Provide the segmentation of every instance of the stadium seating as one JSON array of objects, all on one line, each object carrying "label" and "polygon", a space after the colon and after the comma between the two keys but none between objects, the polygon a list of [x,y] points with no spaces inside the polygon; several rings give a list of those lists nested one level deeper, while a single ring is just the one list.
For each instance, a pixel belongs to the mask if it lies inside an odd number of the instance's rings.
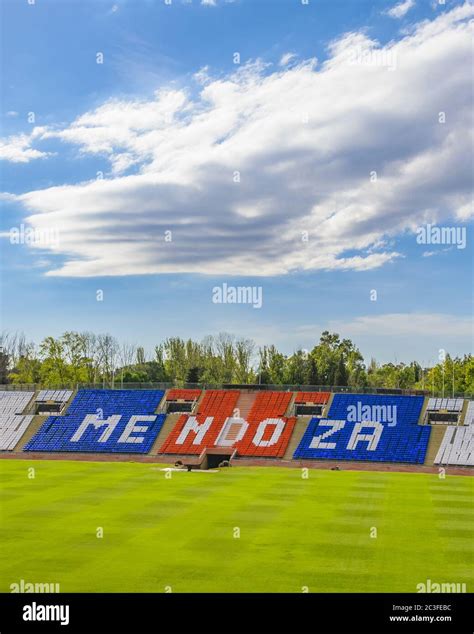
[{"label": "stadium seating", "polygon": [[330,397],[330,392],[298,392],[295,397],[295,404],[326,404]]},{"label": "stadium seating", "polygon": [[196,402],[199,398],[201,394],[201,390],[197,389],[170,389],[166,397],[165,410],[167,414],[180,412],[185,413],[190,413],[193,411]]},{"label": "stadium seating", "polygon": [[424,462],[431,430],[429,426],[417,425],[423,405],[423,397],[417,396],[347,394],[335,394],[327,419],[312,418],[294,455],[296,459],[354,460],[416,463],[420,464]]},{"label": "stadium seating", "polygon": [[24,391],[0,391],[0,451],[10,451],[14,449],[34,417],[30,415],[23,416],[21,415],[32,399],[34,392]]},{"label": "stadium seating", "polygon": [[466,412],[464,421],[464,425],[474,425],[474,401],[469,401]]},{"label": "stadium seating", "polygon": [[179,417],[178,421],[161,448],[161,453],[182,454],[200,454],[205,447],[214,447],[218,436],[225,421],[233,414],[240,392],[236,390],[207,390],[199,406],[196,416],[185,414]]},{"label": "stadium seating", "polygon": [[372,414],[381,421],[384,417],[390,422],[391,413],[396,414],[397,419],[396,423],[407,424],[417,424],[422,410],[424,398],[419,396],[381,395],[357,394],[335,394],[327,418],[334,419],[351,420],[350,414],[353,420],[363,420]]},{"label": "stadium seating", "polygon": [[429,398],[426,410],[433,411],[439,411],[441,410],[451,412],[458,412],[462,411],[464,400],[459,398]]},{"label": "stadium seating", "polygon": [[193,401],[197,400],[200,396],[202,391],[199,389],[176,389],[176,388],[168,391],[166,398],[167,401],[176,400]]},{"label": "stadium seating", "polygon": [[331,394],[328,392],[299,392],[295,395],[294,406],[294,412],[296,416],[321,416],[326,405],[330,398]]},{"label": "stadium seating", "polygon": [[292,434],[296,419],[295,417],[288,418],[284,416],[292,398],[292,392],[259,392],[247,417],[248,426],[245,430],[243,438],[235,443],[239,455],[265,457],[283,457],[287,446]]},{"label": "stadium seating", "polygon": [[240,395],[239,391],[227,391],[211,390],[206,392],[197,414],[194,416],[182,415],[162,447],[160,452],[178,454],[199,454],[204,448],[225,447],[235,447],[240,455],[266,457],[282,457],[292,434],[295,418],[286,419],[284,415],[292,398],[292,392],[262,392],[257,394],[246,420],[236,416],[236,406]]},{"label": "stadium seating", "polygon": [[[51,415],[24,447],[24,451],[69,452],[148,453],[163,425],[166,415],[154,413],[170,406],[186,407],[160,449],[160,453],[198,455],[206,448],[233,448],[239,456],[281,458],[290,451],[288,447],[296,424],[296,416],[286,416],[290,406],[311,407],[322,406],[326,416],[314,412],[300,441],[300,431],[291,448],[300,442],[293,455],[295,459],[344,460],[423,464],[431,431],[431,425],[419,425],[424,397],[383,394],[377,395],[336,393],[329,407],[330,392],[291,392],[244,390],[208,390],[174,388],[168,391],[163,401],[164,392],[160,390],[79,390],[64,416]],[[62,407],[72,396],[71,390],[41,390],[35,399],[33,392],[0,391],[0,451],[10,451],[15,448],[34,417],[23,413],[40,404],[56,404]],[[463,425],[447,428],[434,463],[473,466],[474,401],[469,401]],[[429,398],[425,411],[440,415],[447,413],[461,417],[464,409],[464,399],[439,399]]]},{"label": "stadium seating", "polygon": [[449,424],[459,424],[464,404],[464,400],[459,398],[430,398],[427,403],[425,415],[425,422],[432,424],[440,424],[444,425]]},{"label": "stadium seating", "polygon": [[36,402],[45,402],[52,401],[58,403],[63,403],[67,402],[70,398],[72,394],[72,390],[41,390],[36,398]]},{"label": "stadium seating", "polygon": [[5,415],[22,414],[34,395],[34,392],[26,391],[0,391],[0,415]]},{"label": "stadium seating", "polygon": [[24,447],[24,451],[108,452],[145,453],[149,451],[161,428],[165,418],[165,414],[154,414],[164,394],[162,390],[79,390],[65,416],[53,416],[48,418],[37,433]]},{"label": "stadium seating", "polygon": [[41,390],[35,400],[35,413],[45,415],[56,415],[62,412],[65,405],[71,397],[73,392],[70,390]]},{"label": "stadium seating", "polygon": [[9,451],[13,450],[19,441],[33,419],[33,415],[24,415],[26,416],[18,415],[0,415],[0,450],[5,451],[5,450]]},{"label": "stadium seating", "polygon": [[446,465],[469,466],[474,466],[474,425],[466,426],[451,426],[446,429],[439,449],[433,464]]}]

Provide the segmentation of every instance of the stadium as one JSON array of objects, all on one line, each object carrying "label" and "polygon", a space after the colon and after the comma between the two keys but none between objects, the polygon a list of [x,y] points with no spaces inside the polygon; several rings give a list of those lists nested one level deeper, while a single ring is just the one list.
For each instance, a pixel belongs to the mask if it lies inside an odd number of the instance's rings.
[{"label": "stadium", "polygon": [[42,632],[270,633],[427,631],[473,633],[470,604],[474,587],[474,405],[472,208],[473,141],[472,43],[474,10],[471,0],[15,0],[0,0],[1,48],[0,169],[0,634]]},{"label": "stadium", "polygon": [[49,578],[66,592],[378,592],[417,592],[418,585],[429,580],[472,587],[472,568],[467,557],[472,543],[472,504],[474,453],[474,400],[395,393],[364,394],[345,391],[279,391],[262,386],[229,386],[221,389],[180,388],[154,389],[5,390],[0,392],[1,422],[0,450],[5,524],[2,592],[10,592],[10,582],[43,580],[46,561]]}]

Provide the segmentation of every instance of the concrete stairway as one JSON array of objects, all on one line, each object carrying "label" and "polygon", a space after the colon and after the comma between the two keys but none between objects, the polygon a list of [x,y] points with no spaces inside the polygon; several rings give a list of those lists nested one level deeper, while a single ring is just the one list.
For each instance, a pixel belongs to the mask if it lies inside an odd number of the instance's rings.
[{"label": "concrete stairway", "polygon": [[323,408],[321,418],[327,417],[328,414],[334,398],[334,393],[330,393],[330,396],[328,401],[324,407]]},{"label": "concrete stairway", "polygon": [[425,397],[418,421],[418,424],[425,424],[425,417],[429,400],[429,398]]},{"label": "concrete stairway", "polygon": [[301,416],[298,417],[289,443],[283,457],[284,460],[291,460],[295,451],[299,444],[307,428],[309,421],[314,417],[310,416]]},{"label": "concrete stairway", "polygon": [[244,419],[247,420],[248,415],[253,405],[257,395],[257,391],[242,391],[237,402],[236,407],[239,411],[239,416]]},{"label": "concrete stairway", "polygon": [[40,428],[45,421],[46,421],[49,416],[35,415],[33,419],[28,427],[18,442],[14,449],[15,452],[22,450],[24,446],[36,433]]},{"label": "concrete stairway", "polygon": [[294,407],[296,396],[296,392],[293,392],[285,414],[288,417],[294,415],[295,407]]},{"label": "concrete stairway", "polygon": [[155,455],[161,452],[160,451],[161,447],[174,427],[180,417],[184,413],[180,412],[176,412],[168,415],[152,447],[149,452],[149,455]]},{"label": "concrete stairway", "polygon": [[202,401],[204,397],[206,390],[203,389],[193,408],[192,413],[195,414],[199,411],[199,408]]},{"label": "concrete stairway", "polygon": [[39,393],[39,390],[36,390],[33,397],[25,408],[22,413],[26,415],[34,415],[36,410],[36,399]]},{"label": "concrete stairway", "polygon": [[434,462],[446,430],[447,425],[431,425],[431,432],[427,450],[424,464],[429,466],[433,466]]}]

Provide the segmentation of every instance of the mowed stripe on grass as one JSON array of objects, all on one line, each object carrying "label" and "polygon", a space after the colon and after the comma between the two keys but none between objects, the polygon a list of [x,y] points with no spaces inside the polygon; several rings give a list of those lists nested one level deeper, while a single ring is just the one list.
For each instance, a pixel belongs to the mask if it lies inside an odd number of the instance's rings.
[{"label": "mowed stripe on grass", "polygon": [[[236,467],[215,473],[175,473],[168,479],[157,465],[130,463],[1,460],[0,465],[1,488],[0,499],[0,592],[10,592],[10,584],[18,582],[59,583],[62,592],[168,592],[300,592],[307,588],[309,592],[415,592],[417,584],[427,582],[466,583],[468,591],[473,590],[474,518],[474,481],[471,477],[451,476],[441,479],[431,474],[309,470],[307,479],[299,469],[255,467]],[[100,528],[104,537],[96,537]]]}]

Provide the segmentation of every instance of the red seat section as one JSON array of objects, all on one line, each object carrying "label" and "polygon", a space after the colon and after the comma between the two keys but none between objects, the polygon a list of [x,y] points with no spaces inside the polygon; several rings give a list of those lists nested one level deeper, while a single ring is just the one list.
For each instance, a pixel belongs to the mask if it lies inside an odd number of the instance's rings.
[{"label": "red seat section", "polygon": [[201,389],[183,389],[175,388],[168,391],[166,398],[167,401],[181,400],[188,401],[195,401],[200,397],[201,393]]},{"label": "red seat section", "polygon": [[236,443],[238,454],[246,456],[273,457],[283,457],[294,428],[296,417],[286,418],[285,414],[291,401],[293,393],[288,392],[259,392],[247,418],[249,426],[242,440]]},{"label": "red seat section", "polygon": [[183,413],[161,448],[161,453],[184,454],[199,454],[206,447],[214,447],[217,438],[226,419],[233,414],[240,392],[236,390],[207,390],[199,406],[198,413],[194,416]]},{"label": "red seat section", "polygon": [[330,397],[330,392],[297,392],[295,399],[295,404],[326,404]]}]

